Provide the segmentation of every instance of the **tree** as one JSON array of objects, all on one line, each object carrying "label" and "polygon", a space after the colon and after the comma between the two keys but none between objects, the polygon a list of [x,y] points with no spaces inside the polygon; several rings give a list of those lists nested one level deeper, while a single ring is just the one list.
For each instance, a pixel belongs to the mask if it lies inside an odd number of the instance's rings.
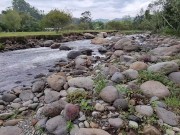
[{"label": "tree", "polygon": [[82,23],[90,23],[92,19],[91,16],[91,12],[90,11],[86,11],[81,14],[82,17],[80,19]]},{"label": "tree", "polygon": [[4,13],[2,16],[2,23],[6,26],[9,31],[17,31],[21,26],[21,18],[18,12],[14,10],[8,10],[5,15]]},{"label": "tree", "polygon": [[70,14],[63,11],[60,11],[56,9],[55,10],[51,10],[43,19],[43,21],[46,27],[50,27],[55,28],[53,29],[57,32],[60,30],[58,29],[63,29],[63,27],[67,25],[71,22],[72,18],[72,16]]},{"label": "tree", "polygon": [[24,0],[14,0],[12,1],[13,9],[19,12],[23,12],[24,13],[29,14],[36,19],[38,19],[38,20],[42,18],[42,14],[40,14],[40,10],[39,12],[35,7],[32,6]]}]

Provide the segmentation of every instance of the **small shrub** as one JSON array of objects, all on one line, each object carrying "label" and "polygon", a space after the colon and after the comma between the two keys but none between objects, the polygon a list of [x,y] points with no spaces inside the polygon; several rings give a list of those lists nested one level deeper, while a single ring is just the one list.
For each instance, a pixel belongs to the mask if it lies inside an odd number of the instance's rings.
[{"label": "small shrub", "polygon": [[71,93],[67,95],[67,99],[69,103],[77,104],[78,103],[82,103],[80,102],[84,99],[87,99],[88,97],[88,93],[84,91],[79,90],[77,89],[76,91]]},{"label": "small shrub", "polygon": [[104,87],[105,88],[107,85],[107,81],[105,77],[104,78],[104,74],[103,76],[100,72],[96,77],[94,81],[95,86],[95,90],[98,95]]},{"label": "small shrub", "polygon": [[73,123],[70,121],[68,121],[67,124],[67,130],[70,134],[70,132],[74,127]]},{"label": "small shrub", "polygon": [[81,110],[86,112],[87,111],[93,111],[94,109],[94,107],[93,106],[89,104],[88,100],[83,100],[85,99],[81,100],[80,106]]}]

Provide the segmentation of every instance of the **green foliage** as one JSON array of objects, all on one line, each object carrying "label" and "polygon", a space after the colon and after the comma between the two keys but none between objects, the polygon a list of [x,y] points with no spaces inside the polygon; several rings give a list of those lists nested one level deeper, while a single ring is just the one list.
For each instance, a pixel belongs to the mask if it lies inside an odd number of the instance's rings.
[{"label": "green foliage", "polygon": [[95,77],[94,81],[95,89],[95,90],[98,95],[104,87],[105,88],[107,85],[107,81],[105,77],[105,76],[100,73]]},{"label": "green foliage", "polygon": [[130,90],[124,86],[120,85],[116,85],[117,90],[121,93],[123,94],[127,94],[130,93]]},{"label": "green foliage", "polygon": [[23,12],[21,13],[27,14],[31,16],[36,19],[38,19],[38,20],[42,18],[42,14],[40,14],[40,10],[39,12],[35,7],[32,6],[24,0],[13,0],[12,3],[13,6],[12,6],[14,10],[15,10],[19,12]]},{"label": "green foliage", "polygon": [[82,103],[80,102],[84,99],[87,99],[88,97],[88,93],[84,91],[79,90],[77,89],[76,91],[71,93],[67,95],[67,101],[70,103],[77,104],[78,103]]},{"label": "green foliage", "polygon": [[166,98],[165,97],[165,102],[168,106],[172,107],[177,108],[180,106],[179,97],[177,96],[171,96]]},{"label": "green foliage", "polygon": [[89,111],[93,111],[94,109],[95,108],[91,105],[90,105],[88,100],[82,99],[80,105],[81,110],[86,112]]},{"label": "green foliage", "polygon": [[5,47],[4,45],[0,43],[0,51],[2,51],[6,48]]},{"label": "green foliage", "polygon": [[2,15],[2,21],[5,26],[6,26],[9,31],[18,31],[16,30],[20,29],[21,25],[21,20],[22,20],[18,12],[14,10],[10,10],[12,9],[8,10],[5,14]]},{"label": "green foliage", "polygon": [[66,127],[68,132],[70,133],[70,131],[74,128],[74,124],[70,121],[67,121],[67,127]]},{"label": "green foliage", "polygon": [[35,129],[35,134],[39,135],[43,135],[45,131],[45,129],[38,126],[36,126]]},{"label": "green foliage", "polygon": [[52,10],[43,18],[43,22],[46,27],[54,28],[56,31],[57,32],[61,29],[63,29],[63,27],[70,23],[72,18],[70,14],[63,11],[62,11],[55,9],[56,10]]}]

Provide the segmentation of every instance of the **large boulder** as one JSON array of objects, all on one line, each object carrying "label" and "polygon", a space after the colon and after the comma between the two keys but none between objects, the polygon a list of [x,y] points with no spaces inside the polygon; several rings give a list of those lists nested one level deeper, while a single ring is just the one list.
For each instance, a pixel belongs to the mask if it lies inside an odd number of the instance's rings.
[{"label": "large boulder", "polygon": [[46,124],[46,128],[48,131],[49,132],[55,135],[67,135],[68,134],[67,127],[67,123],[65,119],[61,116],[56,116],[56,117],[49,119]]},{"label": "large boulder", "polygon": [[87,77],[76,77],[78,78],[73,78],[68,81],[69,86],[71,87],[84,88],[88,90],[92,90],[93,89],[93,85],[94,83],[92,79]]},{"label": "large boulder", "polygon": [[90,33],[84,33],[85,38],[88,39],[92,39],[96,37]]},{"label": "large boulder", "polygon": [[66,79],[65,74],[60,72],[61,73],[55,73],[51,75],[47,78],[47,82],[48,84],[53,90],[58,91],[62,90],[63,87],[66,82]]},{"label": "large boulder", "polygon": [[1,127],[0,130],[0,135],[24,135],[23,131],[21,131],[23,130],[16,126],[7,126],[5,127]]},{"label": "large boulder", "polygon": [[117,50],[121,50],[126,46],[131,46],[132,44],[132,43],[131,39],[127,38],[122,38],[124,39],[120,39],[114,46],[115,49]]},{"label": "large boulder", "polygon": [[64,109],[66,104],[68,103],[62,100],[58,100],[60,101],[56,101],[52,103],[45,105],[42,110],[42,114],[47,117],[54,117],[60,114],[63,109]]},{"label": "large boulder", "polygon": [[143,94],[150,98],[154,96],[161,98],[162,98],[166,97],[170,95],[170,93],[167,87],[165,86],[161,83],[157,81],[148,81],[144,83],[140,86],[141,91],[142,89]]},{"label": "large boulder", "polygon": [[76,135],[111,135],[109,133],[101,129],[89,128],[80,128],[80,129]]},{"label": "large boulder", "polygon": [[161,56],[170,56],[174,54],[180,53],[180,45],[173,45],[175,46],[165,47],[160,47],[156,48],[150,52],[153,54]]},{"label": "large boulder", "polygon": [[118,98],[118,93],[117,89],[113,86],[108,86],[103,89],[102,90],[99,95],[100,95],[101,98],[106,102],[110,103],[114,101]]},{"label": "large boulder", "polygon": [[72,59],[74,59],[78,56],[82,55],[81,51],[72,51],[67,54],[67,58]]},{"label": "large boulder", "polygon": [[100,44],[104,44],[108,43],[109,40],[104,38],[97,37],[91,40],[91,44],[95,44],[99,45]]},{"label": "large boulder", "polygon": [[44,47],[49,47],[55,42],[52,40],[48,40],[43,43]]},{"label": "large boulder", "polygon": [[174,72],[170,74],[168,75],[170,76],[168,76],[170,80],[179,85],[180,87],[180,72]]},{"label": "large boulder", "polygon": [[158,63],[149,67],[148,66],[148,71],[154,72],[158,72],[167,74],[171,74],[170,73],[178,71],[179,67],[177,63],[173,62],[169,61],[171,62],[164,62]]}]

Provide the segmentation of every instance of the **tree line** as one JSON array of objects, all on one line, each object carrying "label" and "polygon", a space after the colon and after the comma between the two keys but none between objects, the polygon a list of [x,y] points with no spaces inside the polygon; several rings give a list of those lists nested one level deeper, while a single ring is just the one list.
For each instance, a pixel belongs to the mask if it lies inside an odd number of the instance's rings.
[{"label": "tree line", "polygon": [[71,13],[61,10],[55,9],[46,14],[42,11],[40,11],[28,3],[24,0],[12,0],[12,7],[5,10],[0,14],[0,31],[35,31],[50,30],[54,30],[57,32],[64,29],[67,30],[84,30],[91,29],[95,30],[100,29],[123,30],[148,30],[156,32],[162,32],[171,34],[175,34],[180,35],[180,0],[157,0],[149,4],[148,8],[144,10],[142,9],[137,16],[133,18],[129,16],[124,16],[121,20],[117,21],[110,21],[105,23],[100,21],[96,22],[92,21],[91,13],[88,11],[83,12],[80,18],[74,18]]}]

